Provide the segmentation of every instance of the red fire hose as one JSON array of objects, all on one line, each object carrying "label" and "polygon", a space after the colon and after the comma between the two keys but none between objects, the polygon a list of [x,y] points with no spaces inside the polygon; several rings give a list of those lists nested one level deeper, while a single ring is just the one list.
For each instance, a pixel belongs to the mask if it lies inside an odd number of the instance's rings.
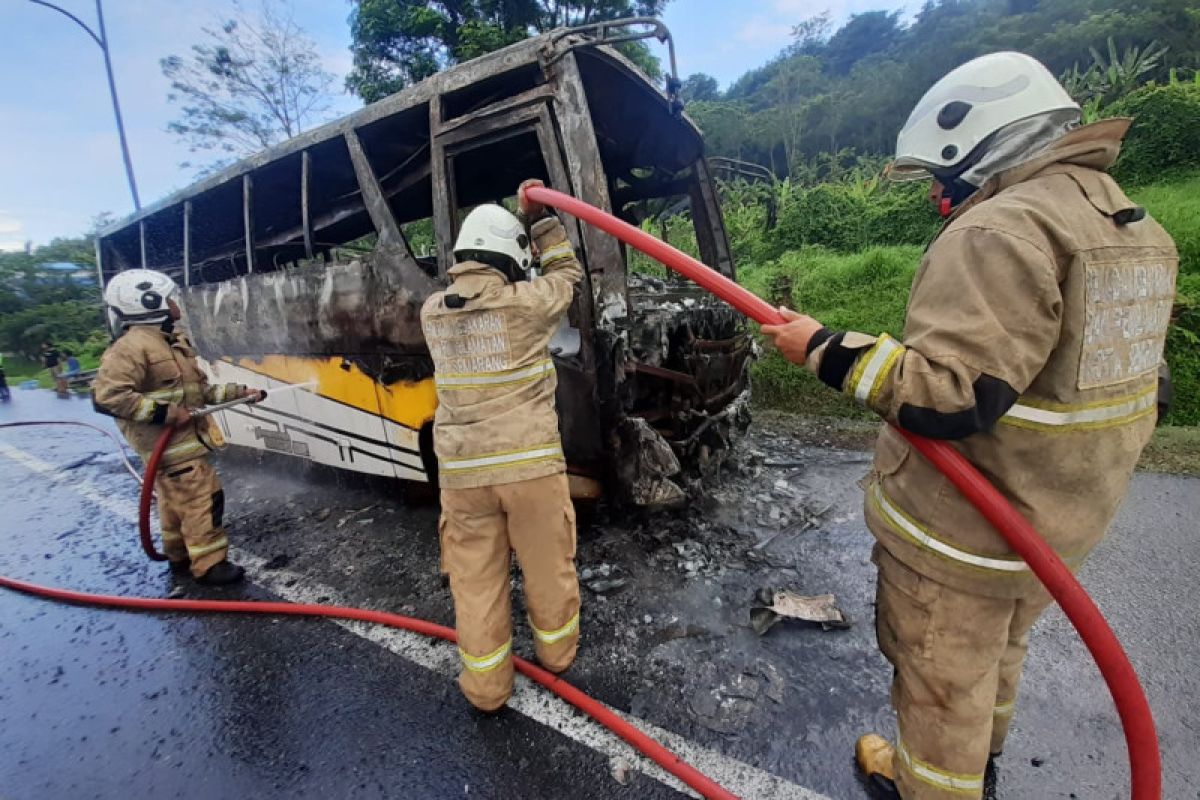
[{"label": "red fire hose", "polygon": [[145,475],[141,483],[138,511],[139,539],[142,549],[151,561],[165,561],[168,557],[156,549],[152,540],[150,521],[150,507],[154,484],[164,452],[175,433],[175,428],[169,425],[164,428],[146,465]]},{"label": "red fire hose", "polygon": [[[0,586],[55,600],[91,606],[148,611],[267,614],[355,620],[392,627],[456,643],[456,635],[453,629],[419,619],[385,612],[346,607],[282,602],[190,600],[111,596],[60,589],[17,580],[0,575]],[[555,675],[521,658],[512,656],[516,670],[592,717],[704,797],[719,800],[737,800],[737,796],[723,788],[604,705]]]},{"label": "red fire hose", "polygon": [[[955,449],[944,441],[932,440],[898,428],[898,432],[956,486],[1025,561],[1061,607],[1091,653],[1111,693],[1121,719],[1129,752],[1132,800],[1158,800],[1161,796],[1161,761],[1155,725],[1146,696],[1127,655],[1097,606],[1067,567],[1030,524],[992,484]],[[778,310],[726,277],[641,230],[568,195],[546,188],[531,188],[525,191],[528,199],[555,207],[604,231],[682,274],[760,324],[782,324],[786,322]]]}]

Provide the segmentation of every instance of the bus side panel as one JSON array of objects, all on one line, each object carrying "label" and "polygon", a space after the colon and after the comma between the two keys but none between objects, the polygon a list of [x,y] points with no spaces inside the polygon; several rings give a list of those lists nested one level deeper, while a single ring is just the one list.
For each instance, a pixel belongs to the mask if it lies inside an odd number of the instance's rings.
[{"label": "bus side panel", "polygon": [[[427,481],[418,448],[395,446],[386,434],[374,388],[375,381],[347,359],[272,355],[240,359],[237,364],[222,360],[206,366],[213,379],[223,382],[236,382],[269,390],[264,403],[221,412],[221,423],[229,443],[298,456],[327,465],[364,473],[417,481]],[[311,388],[280,392],[285,386],[315,381]]]},{"label": "bus side panel", "polygon": [[437,470],[433,452],[422,452],[420,431],[424,426],[432,424],[437,404],[436,392],[433,380],[428,379],[414,381],[402,380],[388,384],[376,382],[375,387],[386,438],[395,451],[398,459],[397,476],[408,480],[432,482],[426,470]]}]

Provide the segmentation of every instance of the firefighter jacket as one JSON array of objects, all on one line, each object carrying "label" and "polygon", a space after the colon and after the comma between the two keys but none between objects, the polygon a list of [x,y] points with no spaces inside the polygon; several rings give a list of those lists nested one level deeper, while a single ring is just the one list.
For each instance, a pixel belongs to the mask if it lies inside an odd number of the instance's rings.
[{"label": "firefighter jacket", "polygon": [[[910,293],[903,340],[821,330],[812,340],[807,366],[822,379],[902,428],[932,438],[947,439],[1006,496],[1074,570],[1104,533],[1127,489],[1133,469],[1155,425],[1157,376],[1174,297],[1179,254],[1167,232],[1126,196],[1105,170],[1115,161],[1130,121],[1114,119],[1075,129],[1029,161],[994,176],[954,214],[926,252]],[[1028,597],[1039,584],[1027,566],[954,486],[887,426],[877,442],[873,472],[866,485],[866,517],[870,529],[888,551],[911,568],[957,589],[997,597]]]},{"label": "firefighter jacket", "polygon": [[558,324],[569,307],[583,273],[561,223],[553,215],[535,222],[531,231],[540,254],[541,276],[512,284],[498,270],[472,260],[451,267],[452,285],[427,299],[421,314],[424,333],[434,362],[438,402],[434,430],[435,451],[438,457],[440,485],[444,488],[475,488],[541,477],[566,471],[555,401],[557,375],[547,347]]},{"label": "firefighter jacket", "polygon": [[[116,418],[118,427],[143,460],[148,460],[163,429],[171,405],[193,408],[239,398],[247,389],[237,384],[210,385],[196,360],[196,353],[183,334],[165,332],[157,325],[133,325],[105,351],[92,388],[94,408],[99,412]],[[163,455],[161,469],[203,456],[224,443],[220,431],[210,418],[205,417],[191,422],[177,433]]]}]

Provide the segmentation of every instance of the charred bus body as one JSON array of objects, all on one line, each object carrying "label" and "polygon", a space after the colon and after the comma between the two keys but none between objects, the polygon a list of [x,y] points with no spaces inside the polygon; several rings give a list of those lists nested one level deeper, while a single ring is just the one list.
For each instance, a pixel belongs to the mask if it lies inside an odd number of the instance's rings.
[{"label": "charred bus body", "polygon": [[[636,223],[653,204],[689,209],[701,260],[732,278],[734,265],[698,129],[637,68],[589,31],[561,31],[533,38],[452,69],[226,169],[104,231],[96,243],[101,284],[123,269],[145,266],[169,273],[181,284],[186,326],[213,379],[269,387],[316,380],[315,392],[290,392],[263,406],[223,411],[218,418],[228,442],[298,456],[340,468],[416,481],[436,481],[431,428],[436,405],[431,362],[418,324],[421,302],[445,283],[458,223],[473,205],[509,199],[520,181],[531,176]],[[551,348],[560,381],[557,398],[574,495],[595,497],[604,487],[641,506],[681,500],[686,483],[718,465],[733,429],[746,424],[747,372],[753,346],[738,314],[698,289],[629,275],[627,253],[621,243],[568,217],[563,219],[588,276]]]}]

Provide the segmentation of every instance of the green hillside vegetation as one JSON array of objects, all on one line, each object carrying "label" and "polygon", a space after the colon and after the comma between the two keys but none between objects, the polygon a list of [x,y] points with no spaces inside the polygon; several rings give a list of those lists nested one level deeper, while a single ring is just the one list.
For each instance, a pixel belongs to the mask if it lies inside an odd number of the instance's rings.
[{"label": "green hillside vegetation", "polygon": [[826,14],[799,22],[793,44],[761,68],[748,72],[722,93],[708,76],[693,75],[683,83],[689,114],[702,128],[713,152],[769,166],[779,177],[805,181],[836,178],[840,166],[862,154],[888,155],[904,120],[924,91],[949,70],[978,55],[1008,49],[1029,53],[1043,61],[1092,112],[1123,97],[1134,87],[1152,81],[1165,85],[1173,74],[1188,81],[1200,66],[1200,14],[1193,0],[946,0],[926,3],[907,25],[895,11],[874,11],[855,15],[834,32]]}]

